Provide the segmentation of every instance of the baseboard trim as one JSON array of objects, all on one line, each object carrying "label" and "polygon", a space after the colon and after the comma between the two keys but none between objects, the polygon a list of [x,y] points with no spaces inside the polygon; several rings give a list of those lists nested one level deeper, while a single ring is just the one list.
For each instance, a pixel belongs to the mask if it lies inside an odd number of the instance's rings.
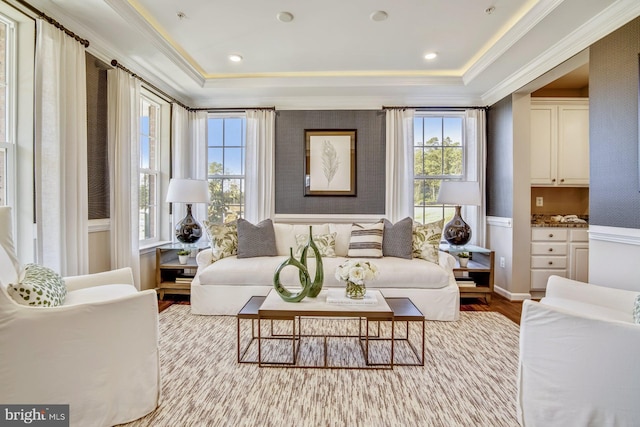
[{"label": "baseboard trim", "polygon": [[494,292],[506,298],[511,301],[522,301],[527,300],[532,298],[530,293],[513,293],[505,289],[498,286],[494,286]]}]

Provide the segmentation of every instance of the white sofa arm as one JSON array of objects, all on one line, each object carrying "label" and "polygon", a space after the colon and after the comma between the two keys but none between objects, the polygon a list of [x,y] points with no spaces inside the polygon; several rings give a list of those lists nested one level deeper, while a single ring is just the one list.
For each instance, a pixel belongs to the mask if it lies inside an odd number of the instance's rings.
[{"label": "white sofa arm", "polygon": [[637,399],[640,394],[640,371],[637,367],[637,357],[640,352],[640,326],[630,323],[591,318],[586,315],[578,315],[566,310],[527,300],[523,304],[520,332],[520,345],[518,391],[518,415],[522,426],[617,425],[636,425],[640,416],[640,406]]},{"label": "white sofa arm", "polygon": [[196,262],[198,266],[198,268],[204,268],[207,266],[211,264],[215,261],[213,257],[212,249],[209,248],[201,251],[197,254],[196,258]]},{"label": "white sofa arm", "polygon": [[[545,298],[564,299],[605,307],[627,313],[632,313],[634,305],[635,299],[639,292],[625,290],[599,286],[573,280],[558,276],[553,275],[548,278]],[[544,297],[542,301],[544,304]]]},{"label": "white sofa arm", "polygon": [[64,280],[68,291],[72,291],[85,288],[110,284],[129,284],[135,286],[132,271],[129,267],[120,269],[85,275],[65,277]]}]

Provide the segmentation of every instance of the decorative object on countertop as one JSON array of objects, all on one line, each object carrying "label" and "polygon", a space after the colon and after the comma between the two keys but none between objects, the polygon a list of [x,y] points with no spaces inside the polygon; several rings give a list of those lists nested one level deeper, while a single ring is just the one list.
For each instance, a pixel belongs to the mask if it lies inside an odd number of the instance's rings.
[{"label": "decorative object on countertop", "polygon": [[442,181],[440,187],[437,199],[437,203],[447,205],[455,205],[455,214],[451,221],[446,224],[444,229],[443,236],[448,243],[453,246],[463,246],[471,240],[472,233],[469,225],[461,218],[461,205],[480,205],[480,188],[478,182],[466,181]]},{"label": "decorative object on countertop", "polygon": [[[308,294],[311,283],[309,275],[306,266],[294,258],[293,247],[290,247],[290,257],[287,259],[278,266],[275,272],[273,280],[274,287],[279,296],[286,302],[299,302],[307,296]],[[299,276],[301,288],[298,292],[291,292],[282,285],[280,281],[280,273],[286,266],[292,266],[300,270]]]},{"label": "decorative object on countertop", "polygon": [[182,179],[172,178],[168,186],[166,201],[170,203],[186,203],[187,207],[187,214],[176,226],[175,231],[177,240],[183,243],[188,244],[194,243],[198,241],[202,235],[202,227],[193,216],[191,207],[193,203],[207,203],[209,199],[208,185],[206,180],[202,180]]},{"label": "decorative object on countertop", "polygon": [[535,227],[554,227],[577,228],[584,228],[588,227],[588,222],[589,218],[588,215],[576,215],[572,214],[568,215],[554,214],[532,214],[531,219],[531,225]]},{"label": "decorative object on countertop", "polygon": [[[318,296],[323,286],[324,278],[322,255],[313,239],[312,226],[309,226],[309,235],[307,245],[302,250],[300,261],[301,264],[307,267],[307,254],[310,248],[314,254],[316,265],[315,276],[313,281],[310,285],[308,293],[308,296],[314,298]],[[300,281],[303,282],[303,272],[301,269],[300,274]]]},{"label": "decorative object on countertop", "polygon": [[354,299],[363,299],[366,293],[366,282],[371,281],[376,279],[379,273],[377,266],[369,261],[355,260],[348,260],[336,268],[335,277],[339,280],[347,282],[345,292],[347,297]]},{"label": "decorative object on countertop", "polygon": [[467,268],[469,259],[470,259],[470,255],[469,252],[461,252],[457,254],[458,258],[459,264],[461,268]]}]

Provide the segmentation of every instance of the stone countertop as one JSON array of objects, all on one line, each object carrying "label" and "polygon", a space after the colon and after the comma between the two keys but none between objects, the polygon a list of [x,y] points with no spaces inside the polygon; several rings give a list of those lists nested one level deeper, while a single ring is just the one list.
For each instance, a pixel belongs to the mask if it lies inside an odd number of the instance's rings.
[{"label": "stone countertop", "polygon": [[564,215],[533,214],[531,217],[531,227],[551,227],[574,228],[589,228],[588,220],[588,216],[582,215],[578,215],[578,218],[583,220],[586,222],[562,222],[560,217],[564,217]]}]

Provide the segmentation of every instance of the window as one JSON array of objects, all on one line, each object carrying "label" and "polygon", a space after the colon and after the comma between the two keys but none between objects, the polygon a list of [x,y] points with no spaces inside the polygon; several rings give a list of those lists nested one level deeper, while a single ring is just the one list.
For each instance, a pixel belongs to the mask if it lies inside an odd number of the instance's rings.
[{"label": "window", "polygon": [[246,119],[243,115],[227,116],[212,114],[208,118],[207,136],[208,152],[208,178],[211,203],[208,208],[208,220],[215,223],[228,222],[244,216],[245,156]]},{"label": "window", "polygon": [[13,205],[11,201],[13,193],[14,183],[13,167],[14,161],[13,135],[12,126],[13,122],[11,118],[12,83],[9,76],[13,75],[12,68],[15,64],[12,58],[13,48],[13,41],[11,36],[13,32],[13,23],[0,14],[0,206]]},{"label": "window", "polygon": [[445,114],[416,113],[414,120],[414,218],[416,222],[429,223],[444,218],[445,222],[451,219],[454,213],[454,207],[441,205],[436,203],[441,180],[446,179],[451,180],[464,178],[464,154],[463,135],[464,115],[459,113]]},{"label": "window", "polygon": [[159,240],[160,209],[159,205],[160,195],[160,161],[161,155],[160,148],[160,105],[149,97],[141,95],[140,144],[139,185],[139,232],[140,242],[151,243]]}]

